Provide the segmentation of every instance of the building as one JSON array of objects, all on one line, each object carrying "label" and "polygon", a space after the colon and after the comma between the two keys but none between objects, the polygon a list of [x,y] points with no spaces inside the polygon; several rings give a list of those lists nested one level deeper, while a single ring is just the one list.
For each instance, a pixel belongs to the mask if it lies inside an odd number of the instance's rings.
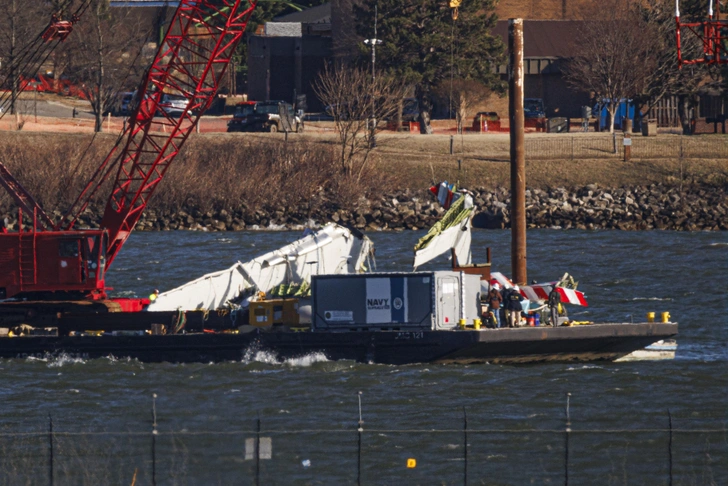
[{"label": "building", "polygon": [[[586,93],[577,91],[568,86],[562,74],[569,59],[577,54],[578,50],[576,39],[583,22],[578,20],[524,20],[524,66],[525,70],[524,89],[524,98],[539,98],[543,100],[547,117],[565,117],[576,118],[581,117],[581,107],[590,104],[590,96]],[[502,20],[497,23],[493,33],[501,37],[505,45],[508,46],[508,20]],[[507,74],[507,66],[499,66],[499,71],[505,81]]]},{"label": "building", "polygon": [[267,23],[255,34],[248,38],[248,98],[252,100],[268,100],[273,99],[294,102],[297,96],[306,95],[306,111],[320,111],[322,107],[314,91],[314,84],[319,74],[332,56],[331,15],[331,4],[324,4],[313,8],[279,17]]}]

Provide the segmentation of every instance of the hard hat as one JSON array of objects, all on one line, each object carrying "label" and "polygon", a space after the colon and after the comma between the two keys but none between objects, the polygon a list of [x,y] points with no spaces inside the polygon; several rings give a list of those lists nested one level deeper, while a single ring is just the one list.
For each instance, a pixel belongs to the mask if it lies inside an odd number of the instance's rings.
[{"label": "hard hat", "polygon": [[499,284],[497,283],[496,282],[493,286],[493,287],[495,290],[499,290],[501,288]]},{"label": "hard hat", "polygon": [[517,286],[516,284],[513,288],[513,290],[518,291],[520,291],[518,284]]}]

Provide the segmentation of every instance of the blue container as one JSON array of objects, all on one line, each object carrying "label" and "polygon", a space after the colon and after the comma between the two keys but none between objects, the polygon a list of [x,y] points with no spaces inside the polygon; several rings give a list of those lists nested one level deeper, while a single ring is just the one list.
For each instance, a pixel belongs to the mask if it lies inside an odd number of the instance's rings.
[{"label": "blue container", "polygon": [[539,313],[535,313],[534,316],[534,325],[536,326],[540,326],[540,315]]}]

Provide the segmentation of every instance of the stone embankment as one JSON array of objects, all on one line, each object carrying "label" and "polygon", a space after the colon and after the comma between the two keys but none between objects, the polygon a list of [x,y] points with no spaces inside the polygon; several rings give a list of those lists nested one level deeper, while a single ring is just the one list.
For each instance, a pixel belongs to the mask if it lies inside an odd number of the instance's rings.
[{"label": "stone embankment", "polygon": [[[607,189],[591,185],[575,190],[557,188],[546,190],[532,189],[526,193],[527,223],[529,228],[648,230],[657,229],[690,231],[713,230],[728,230],[728,199],[724,188],[712,186],[692,186],[683,188],[659,185],[633,188]],[[444,211],[428,192],[401,191],[376,198],[359,200],[356,209],[344,209],[324,198],[291,208],[281,204],[259,209],[240,208],[235,210],[203,211],[191,208],[175,211],[146,210],[136,230],[173,230],[224,231],[290,229],[300,229],[308,225],[320,225],[331,221],[367,231],[428,228],[437,221]],[[479,189],[472,191],[478,209],[472,224],[479,228],[498,229],[510,227],[509,190],[501,188],[494,190]],[[79,226],[97,227],[100,212],[89,211],[80,218]]]}]

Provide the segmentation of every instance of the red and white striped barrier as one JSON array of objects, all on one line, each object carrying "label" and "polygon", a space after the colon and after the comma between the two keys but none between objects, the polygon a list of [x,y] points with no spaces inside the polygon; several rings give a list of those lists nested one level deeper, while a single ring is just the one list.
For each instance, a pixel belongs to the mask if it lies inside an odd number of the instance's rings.
[{"label": "red and white striped barrier", "polygon": [[567,303],[583,306],[588,306],[584,293],[576,290],[561,287],[557,287],[556,290],[562,297],[562,302]]},{"label": "red and white striped barrier", "polygon": [[[549,282],[537,284],[520,286],[519,291],[522,296],[533,302],[541,302],[547,300],[549,295],[554,287],[558,282]],[[583,306],[588,306],[584,293],[577,290],[569,289],[561,287],[556,287],[556,291],[560,294],[562,303],[566,303]],[[499,272],[491,272],[491,285],[498,283],[502,288],[507,289],[515,287],[512,281]]]}]

